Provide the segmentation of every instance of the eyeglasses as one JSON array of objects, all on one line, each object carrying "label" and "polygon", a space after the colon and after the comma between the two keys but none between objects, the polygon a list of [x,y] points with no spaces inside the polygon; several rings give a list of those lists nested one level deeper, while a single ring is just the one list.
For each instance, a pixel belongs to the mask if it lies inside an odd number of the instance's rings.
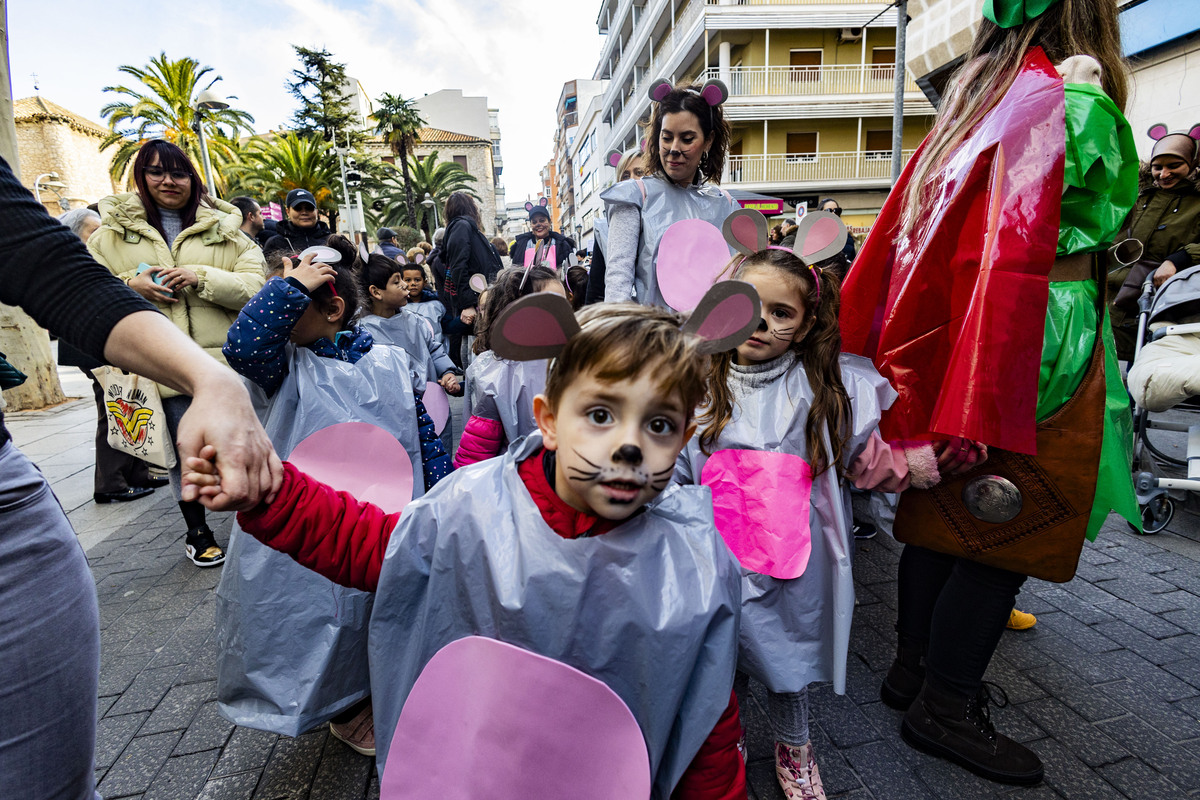
[{"label": "eyeglasses", "polygon": [[177,183],[191,182],[191,174],[184,170],[166,170],[158,166],[148,166],[143,169],[144,175],[148,178],[157,181],[162,181],[167,174]]}]

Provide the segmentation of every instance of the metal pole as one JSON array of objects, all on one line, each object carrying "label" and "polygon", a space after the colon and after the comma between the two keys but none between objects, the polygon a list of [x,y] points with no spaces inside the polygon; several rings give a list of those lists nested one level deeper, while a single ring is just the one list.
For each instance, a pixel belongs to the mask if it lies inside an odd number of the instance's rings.
[{"label": "metal pole", "polygon": [[902,168],[904,93],[906,78],[906,56],[905,51],[907,16],[907,0],[897,0],[895,79],[892,148],[892,186],[899,180]]},{"label": "metal pole", "polygon": [[207,143],[203,128],[203,112],[197,108],[196,112],[197,120],[196,118],[197,131],[199,138],[203,167],[208,191],[215,197],[218,197],[213,177],[211,164],[207,147]]}]

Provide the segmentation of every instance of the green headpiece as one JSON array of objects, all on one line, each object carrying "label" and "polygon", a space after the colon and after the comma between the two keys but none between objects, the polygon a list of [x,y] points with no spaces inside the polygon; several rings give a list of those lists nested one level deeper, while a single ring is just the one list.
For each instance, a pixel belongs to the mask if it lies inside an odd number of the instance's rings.
[{"label": "green headpiece", "polygon": [[983,16],[1002,28],[1011,28],[1022,24],[1038,17],[1058,0],[984,0],[983,11]]}]

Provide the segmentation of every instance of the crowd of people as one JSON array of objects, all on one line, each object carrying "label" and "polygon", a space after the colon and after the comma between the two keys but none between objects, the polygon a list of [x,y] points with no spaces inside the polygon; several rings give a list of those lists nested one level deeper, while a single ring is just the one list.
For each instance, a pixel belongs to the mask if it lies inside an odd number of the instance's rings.
[{"label": "crowd of people", "polygon": [[[826,681],[843,694],[854,604],[852,489],[900,495],[893,534],[905,544],[899,564],[896,658],[880,686],[881,700],[902,712],[902,740],[996,782],[1034,786],[1044,777],[1038,754],[993,727],[988,705],[1003,700],[982,679],[1027,577],[1070,580],[1083,547],[1113,510],[1140,524],[1130,473],[1131,417],[1117,358],[1131,357],[1128,303],[1109,307],[1121,286],[1185,280],[1200,258],[1197,134],[1158,127],[1140,186],[1113,0],[1058,0],[1037,6],[995,0],[915,162],[892,192],[861,251],[846,231],[837,199],[774,229],[719,186],[731,139],[722,82],[651,85],[652,111],[644,145],[620,154],[590,255],[553,229],[546,204],[527,204],[530,230],[510,245],[486,237],[475,200],[460,191],[445,201],[445,226],[409,251],[384,227],[373,250],[329,230],[307,189],[286,194],[287,219],[269,231],[253,198],[214,198],[184,152],[166,141],[148,141],[132,164],[132,190],[53,222],[2,165],[0,191],[11,211],[0,229],[0,301],[20,305],[63,340],[80,368],[109,363],[156,380],[179,461],[168,477],[183,517],[185,555],[199,567],[223,566],[216,613],[219,711],[234,723],[295,736],[319,724],[378,764],[384,787],[408,770],[423,739],[454,755],[457,768],[428,784],[492,788],[464,729],[578,751],[578,730],[535,731],[542,719],[486,719],[493,697],[451,707],[475,721],[414,730],[414,699],[452,668],[452,644],[471,636],[502,642],[599,680],[635,719],[645,746],[642,793],[658,798],[745,798],[747,747],[739,713],[752,680],[764,685],[777,779],[787,798],[825,798],[809,725],[808,686]],[[0,783],[24,797],[91,800],[99,647],[96,595],[81,551],[46,482],[0,428],[0,671],[11,730],[0,738]],[[107,425],[98,389],[96,502],[129,501],[152,491],[155,480],[136,459],[102,450]],[[230,542],[217,542],[205,511],[238,511]],[[1113,267],[1112,244],[1136,238],[1141,261]],[[1006,154],[994,184],[974,180],[997,147]],[[454,432],[445,395],[463,395],[465,426]],[[543,700],[570,707],[571,693]]]}]

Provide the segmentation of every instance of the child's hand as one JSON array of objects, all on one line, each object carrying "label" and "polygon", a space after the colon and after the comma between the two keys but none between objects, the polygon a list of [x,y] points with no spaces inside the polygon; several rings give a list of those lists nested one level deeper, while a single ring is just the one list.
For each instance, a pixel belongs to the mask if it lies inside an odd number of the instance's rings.
[{"label": "child's hand", "polygon": [[323,285],[334,281],[337,274],[336,270],[330,265],[318,262],[312,262],[315,254],[309,253],[294,267],[290,258],[284,258],[283,278],[292,277],[299,281],[311,292]]},{"label": "child's hand", "polygon": [[454,396],[461,396],[462,392],[462,387],[455,374],[451,372],[448,372],[440,378],[438,382],[447,393]]},{"label": "child's hand", "polygon": [[181,468],[182,483],[184,487],[191,485],[198,487],[200,496],[207,497],[214,497],[220,493],[220,478],[215,465],[216,450],[213,446],[207,445],[200,450],[199,457],[189,457]]}]

